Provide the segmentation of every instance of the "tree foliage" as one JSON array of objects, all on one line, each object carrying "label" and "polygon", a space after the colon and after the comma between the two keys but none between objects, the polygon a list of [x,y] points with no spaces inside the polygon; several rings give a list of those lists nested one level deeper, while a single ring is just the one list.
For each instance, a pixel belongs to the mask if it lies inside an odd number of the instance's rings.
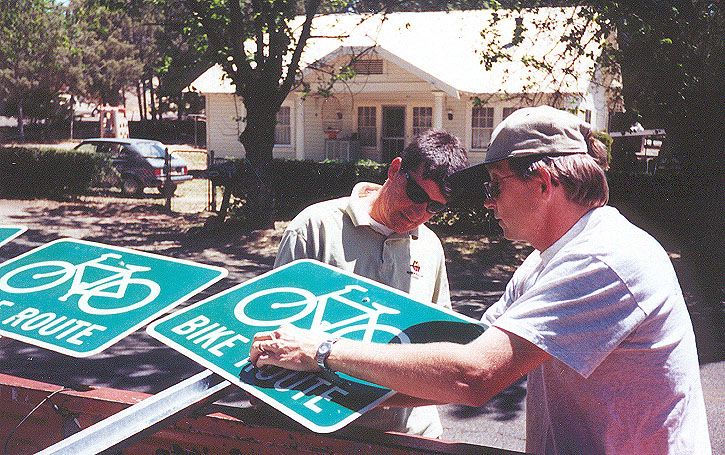
[{"label": "tree foliage", "polygon": [[20,139],[24,141],[24,106],[27,110],[30,100],[49,93],[53,94],[63,89],[73,79],[72,68],[73,55],[66,39],[64,17],[60,8],[52,2],[45,0],[1,0],[0,5],[0,90],[0,95],[16,108],[11,111],[17,114],[20,133]]},{"label": "tree foliage", "polygon": [[72,22],[70,41],[80,56],[78,85],[75,87],[89,98],[98,101],[103,104],[116,105],[122,104],[122,91],[135,84],[143,72],[143,65],[138,47],[138,35],[144,32],[138,21],[124,12],[111,10],[93,1],[73,0],[69,6],[69,16]]},{"label": "tree foliage", "polygon": [[[566,52],[587,56],[587,45],[594,39],[601,41],[609,35],[614,39],[604,45],[599,61],[601,67],[613,74],[622,74],[622,98],[626,115],[611,125],[613,129],[627,129],[633,122],[640,122],[647,128],[663,128],[667,131],[669,152],[677,155],[688,171],[700,173],[713,172],[722,174],[725,169],[725,156],[718,146],[721,127],[725,122],[725,20],[722,2],[714,0],[646,0],[634,2],[603,0],[583,1],[502,1],[497,4],[510,9],[499,14],[517,14],[521,8],[534,8],[542,6],[577,6],[580,23],[592,28],[593,34],[582,33],[582,27],[573,27],[559,39],[566,44]],[[501,46],[490,48],[483,60],[484,64],[507,58],[508,52]],[[521,23],[521,30],[542,28],[542,24]],[[527,63],[546,69],[546,62],[538,60]]]},{"label": "tree foliage", "polygon": [[623,2],[610,5],[603,12],[611,15],[610,24],[616,27],[618,47],[613,53],[622,70],[625,108],[642,119],[645,127],[662,127],[667,130],[670,146],[691,171],[699,173],[725,170],[725,157],[719,145],[722,125],[725,125],[725,34],[724,5],[718,1],[661,1]]}]

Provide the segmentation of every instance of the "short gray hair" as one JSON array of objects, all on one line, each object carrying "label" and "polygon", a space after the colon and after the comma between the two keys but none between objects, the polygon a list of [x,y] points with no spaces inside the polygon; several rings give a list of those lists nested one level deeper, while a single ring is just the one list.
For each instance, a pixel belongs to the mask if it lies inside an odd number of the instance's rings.
[{"label": "short gray hair", "polygon": [[545,168],[550,172],[555,185],[561,184],[565,191],[568,200],[584,207],[600,207],[607,204],[609,197],[609,189],[605,172],[608,167],[606,146],[590,133],[586,138],[589,151],[585,154],[576,154],[553,156],[537,156],[525,158],[509,158],[509,166],[516,175],[523,179],[530,178],[538,169]]}]

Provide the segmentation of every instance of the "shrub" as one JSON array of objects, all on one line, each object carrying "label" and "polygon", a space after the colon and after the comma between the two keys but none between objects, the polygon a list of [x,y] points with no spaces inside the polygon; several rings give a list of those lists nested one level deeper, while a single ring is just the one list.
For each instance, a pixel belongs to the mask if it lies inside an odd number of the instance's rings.
[{"label": "shrub", "polygon": [[[308,205],[320,201],[349,195],[354,185],[362,180],[383,184],[387,175],[387,165],[370,162],[361,162],[357,163],[333,161],[319,162],[275,159],[272,163],[273,188],[275,203],[273,217],[280,220],[287,220],[292,218]],[[245,209],[247,198],[247,191],[254,182],[248,181],[235,186],[233,190],[234,199],[230,205],[229,216],[243,222],[247,216]],[[235,162],[237,170],[249,167],[242,159]],[[239,175],[250,175],[249,171],[241,171]],[[246,180],[253,180],[250,176]]]},{"label": "shrub", "polygon": [[[289,160],[273,160],[272,168],[275,203],[273,217],[277,220],[290,220],[308,205],[321,201],[350,195],[355,184],[363,181],[383,184],[387,177],[388,166],[370,161],[349,162],[329,161],[320,162]],[[498,233],[499,227],[487,217],[485,209],[456,209],[434,216],[427,224],[436,232],[443,235],[476,233],[490,235]],[[233,197],[228,214],[235,222],[243,224],[248,217],[247,208],[247,191],[250,185],[242,183],[234,186]],[[236,169],[245,169],[246,164],[241,160],[235,163]]]},{"label": "shrub", "polygon": [[109,165],[101,157],[89,154],[72,151],[49,148],[7,147],[0,147],[0,195],[16,197],[33,197],[69,195],[76,195],[85,193]]}]

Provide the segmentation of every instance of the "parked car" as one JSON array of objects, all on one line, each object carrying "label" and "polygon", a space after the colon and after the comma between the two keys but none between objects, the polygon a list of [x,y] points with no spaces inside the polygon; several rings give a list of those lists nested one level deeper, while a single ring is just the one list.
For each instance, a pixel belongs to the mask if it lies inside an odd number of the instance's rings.
[{"label": "parked car", "polygon": [[165,172],[165,161],[166,147],[159,141],[144,139],[122,138],[93,138],[84,140],[74,149],[85,152],[104,154],[111,159],[112,165],[119,175],[119,185],[123,193],[127,195],[140,195],[146,187],[157,187],[161,195],[172,196],[177,188],[178,183],[193,179],[192,175],[188,174],[188,165],[183,159],[172,155],[170,159],[170,176],[168,184]]}]

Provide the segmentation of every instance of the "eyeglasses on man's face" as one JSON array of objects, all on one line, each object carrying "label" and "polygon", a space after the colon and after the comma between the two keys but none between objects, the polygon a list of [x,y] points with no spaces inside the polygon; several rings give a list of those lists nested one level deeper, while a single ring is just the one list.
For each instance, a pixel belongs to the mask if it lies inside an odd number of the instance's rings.
[{"label": "eyeglasses on man's face", "polygon": [[448,209],[447,205],[439,201],[433,200],[428,194],[407,171],[405,172],[406,180],[406,194],[409,199],[416,204],[426,204],[426,212],[433,214],[438,214]]},{"label": "eyeglasses on man's face", "polygon": [[501,193],[500,182],[508,178],[514,177],[517,175],[513,174],[508,176],[493,178],[492,177],[491,181],[484,182],[483,184],[487,199],[495,199],[499,197]]}]

